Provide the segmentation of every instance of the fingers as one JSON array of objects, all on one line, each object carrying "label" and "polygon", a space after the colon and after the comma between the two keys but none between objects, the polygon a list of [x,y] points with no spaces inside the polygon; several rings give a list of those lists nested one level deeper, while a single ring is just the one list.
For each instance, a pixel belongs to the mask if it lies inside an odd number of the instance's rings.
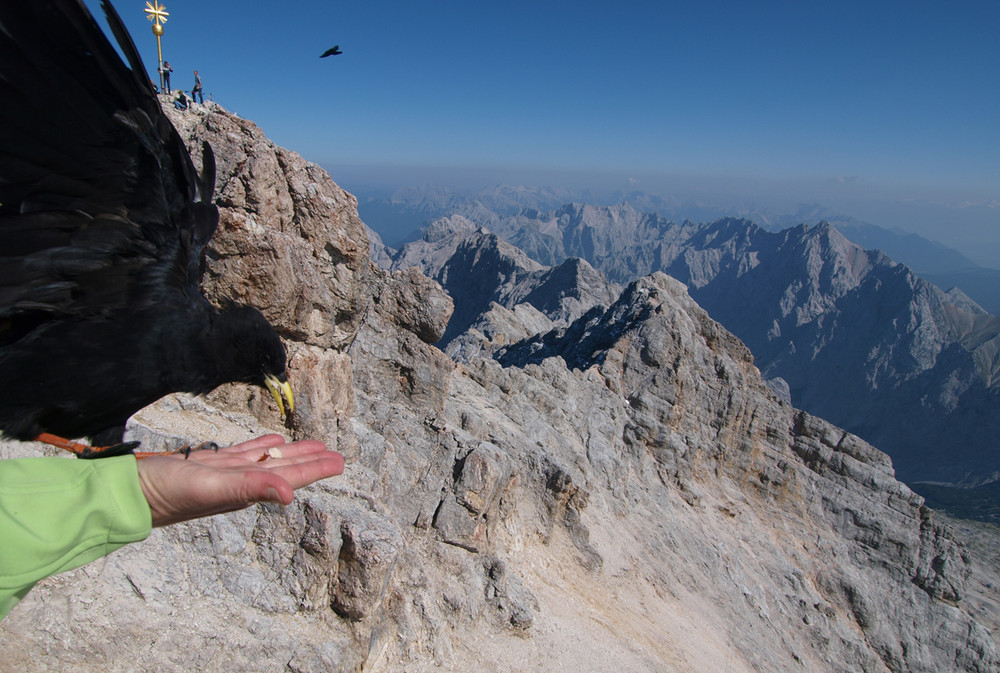
[{"label": "fingers", "polygon": [[292,502],[295,490],[325,478],[342,474],[344,467],[344,460],[342,455],[336,452],[323,450],[322,455],[314,454],[285,459],[274,459],[267,468],[247,467],[242,470],[243,487],[238,499],[247,503],[262,501],[278,502],[287,506]]},{"label": "fingers", "polygon": [[303,440],[287,444],[283,444],[276,446],[267,447],[262,450],[252,451],[248,454],[256,456],[259,461],[260,456],[266,456],[269,458],[294,458],[303,457],[315,454],[327,452],[327,447],[321,442],[314,440]]},{"label": "fingers", "polygon": [[294,490],[319,480],[342,474],[344,470],[344,459],[342,455],[333,451],[325,451],[323,455],[314,455],[278,461],[269,467],[270,472],[288,482]]},{"label": "fingers", "polygon": [[286,443],[285,438],[278,434],[268,434],[234,445],[224,448],[219,449],[219,453],[228,453],[232,454],[253,451],[259,451],[271,447],[279,446]]},{"label": "fingers", "polygon": [[192,453],[189,458],[208,467],[225,470],[272,472],[289,482],[292,488],[296,489],[318,480],[342,474],[344,469],[344,458],[340,453],[328,450],[321,441],[305,440],[288,443],[279,435],[268,435],[218,451],[201,451]]},{"label": "fingers", "polygon": [[328,452],[324,443],[314,440],[303,440],[285,444],[285,439],[279,435],[266,435],[243,443],[213,451],[197,451],[190,454],[190,459],[219,466],[236,465],[255,462],[266,463],[271,459],[295,458]]}]

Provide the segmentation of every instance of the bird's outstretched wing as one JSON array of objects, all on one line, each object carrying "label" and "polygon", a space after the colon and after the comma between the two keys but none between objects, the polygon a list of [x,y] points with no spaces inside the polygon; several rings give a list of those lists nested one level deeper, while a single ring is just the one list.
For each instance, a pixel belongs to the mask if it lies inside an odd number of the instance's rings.
[{"label": "bird's outstretched wing", "polygon": [[[125,58],[124,62],[80,0],[0,0],[0,401],[0,433],[21,439],[89,436],[97,441],[120,442],[127,418],[146,405],[173,391],[204,393],[226,382],[245,381],[266,387],[292,411],[293,400],[286,373],[286,353],[275,330],[256,309],[236,305],[218,310],[198,290],[202,254],[216,227],[219,212],[211,203],[214,180],[214,157],[205,145],[202,177],[198,178],[184,143],[164,113],[124,25],[107,0],[102,3],[111,30]],[[99,448],[86,455],[102,456],[132,448],[128,444]],[[79,444],[60,444],[77,452]]]},{"label": "bird's outstretched wing", "polygon": [[107,0],[103,4],[110,28],[129,64],[124,63],[80,0],[49,0],[45,2],[0,2],[0,346],[15,341],[51,316],[82,317],[111,314],[137,302],[157,302],[168,296],[196,294],[201,253],[217,225],[217,210],[210,204],[214,183],[214,157],[206,150],[204,175],[199,179],[183,142],[162,111],[136,49],[118,15]]},{"label": "bird's outstretched wing", "polygon": [[327,50],[322,54],[321,54],[320,58],[324,58],[328,57],[332,55],[339,55],[343,53],[339,48],[339,45],[335,45],[335,46]]}]

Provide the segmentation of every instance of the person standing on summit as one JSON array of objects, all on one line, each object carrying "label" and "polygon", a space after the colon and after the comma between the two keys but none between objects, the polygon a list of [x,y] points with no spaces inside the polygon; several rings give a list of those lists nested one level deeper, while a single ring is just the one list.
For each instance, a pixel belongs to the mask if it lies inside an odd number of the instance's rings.
[{"label": "person standing on summit", "polygon": [[198,71],[194,69],[194,75],[195,83],[193,88],[191,97],[193,103],[197,97],[197,99],[200,104],[204,103],[202,92],[202,83]]},{"label": "person standing on summit", "polygon": [[172,73],[172,68],[168,62],[164,60],[160,71],[163,77],[164,85],[164,93],[168,94],[172,93],[171,89],[170,80],[170,73]]}]

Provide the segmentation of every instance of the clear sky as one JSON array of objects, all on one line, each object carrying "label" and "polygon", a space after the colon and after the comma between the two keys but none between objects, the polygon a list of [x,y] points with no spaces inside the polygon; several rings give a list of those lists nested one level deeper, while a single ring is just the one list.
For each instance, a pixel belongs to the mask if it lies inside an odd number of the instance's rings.
[{"label": "clear sky", "polygon": [[[768,179],[798,178],[921,186],[978,201],[1000,201],[1000,3],[996,1],[797,0],[786,2],[649,1],[501,2],[385,0],[257,2],[162,0],[170,14],[163,39],[164,57],[174,66],[173,85],[191,89],[193,69],[200,70],[206,92],[228,109],[259,124],[273,140],[328,168],[349,165],[508,168],[738,176]],[[152,72],[157,50],[142,0],[115,2]],[[320,60],[320,52],[338,43],[344,54]]]}]

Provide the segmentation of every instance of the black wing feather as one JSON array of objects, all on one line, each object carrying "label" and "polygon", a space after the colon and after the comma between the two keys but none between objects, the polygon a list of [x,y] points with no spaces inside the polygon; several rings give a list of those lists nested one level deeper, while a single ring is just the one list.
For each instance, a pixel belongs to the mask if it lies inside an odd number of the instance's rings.
[{"label": "black wing feather", "polygon": [[[70,436],[118,434],[128,416],[164,394],[181,390],[204,392],[226,380],[249,380],[244,368],[234,374],[230,355],[205,336],[213,328],[215,313],[197,287],[205,248],[215,230],[218,214],[211,202],[215,176],[214,157],[206,146],[203,173],[199,179],[182,139],[165,116],[133,44],[114,9],[105,0],[104,9],[126,65],[80,0],[0,0],[0,400],[0,432],[26,440],[43,431]],[[283,354],[272,329],[268,334]]]},{"label": "black wing feather", "polygon": [[146,71],[138,52],[130,35],[116,10],[108,1],[104,0],[102,6],[111,31],[129,63],[130,71],[135,81],[136,89],[143,93],[143,99],[148,100],[150,95],[155,93],[151,80],[145,76]]},{"label": "black wing feather", "polygon": [[196,295],[200,257],[215,228],[217,213],[210,204],[214,179],[214,160],[207,159],[205,175],[199,180],[183,142],[163,113],[134,46],[114,8],[103,2],[109,25],[131,67],[127,67],[79,0],[61,0],[54,2],[0,2],[0,263],[6,270],[0,277],[0,318],[40,310],[62,315],[89,315],[123,310],[145,294],[162,301],[164,294]]}]

